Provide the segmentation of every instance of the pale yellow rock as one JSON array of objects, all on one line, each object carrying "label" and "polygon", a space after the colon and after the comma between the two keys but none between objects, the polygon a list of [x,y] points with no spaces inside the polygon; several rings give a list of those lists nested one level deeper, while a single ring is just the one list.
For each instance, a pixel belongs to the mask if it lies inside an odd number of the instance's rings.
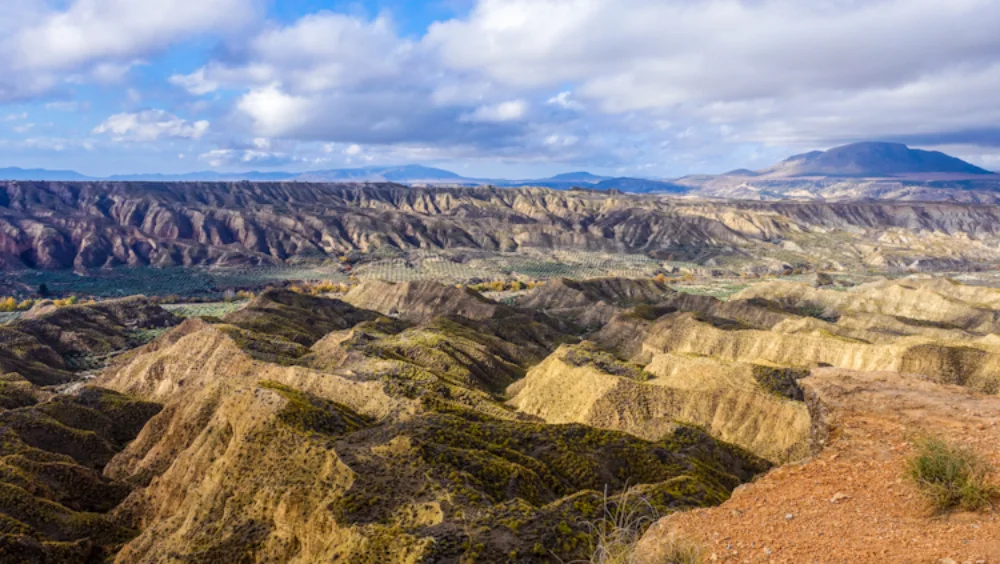
[{"label": "pale yellow rock", "polygon": [[[682,422],[702,426],[716,438],[742,446],[766,459],[782,462],[805,456],[808,452],[810,419],[806,405],[767,393],[722,366],[713,366],[716,377],[701,378],[701,373],[690,371],[688,380],[666,368],[664,358],[653,362],[665,377],[642,382],[610,374],[590,365],[574,366],[561,358],[571,349],[565,346],[541,364],[533,368],[517,387],[509,403],[520,411],[540,417],[549,423],[581,423],[602,428],[624,431],[648,440],[659,440]],[[695,368],[699,361],[692,361],[690,367]],[[706,358],[703,365],[709,365],[713,362]]]}]

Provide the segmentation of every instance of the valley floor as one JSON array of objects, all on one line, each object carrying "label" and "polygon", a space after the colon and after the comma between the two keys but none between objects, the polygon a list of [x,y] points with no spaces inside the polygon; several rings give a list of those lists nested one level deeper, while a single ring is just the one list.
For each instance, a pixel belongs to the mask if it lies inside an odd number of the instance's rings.
[{"label": "valley floor", "polygon": [[914,485],[904,478],[906,460],[911,454],[911,439],[931,433],[970,447],[1000,465],[1000,398],[971,393],[967,389],[941,385],[893,373],[861,373],[829,368],[816,370],[802,385],[813,390],[830,411],[831,433],[828,446],[807,461],[778,467],[755,482],[737,489],[731,499],[717,507],[674,514],[653,526],[640,544],[640,555],[653,559],[665,536],[672,532],[704,544],[710,562],[946,562],[1000,562],[1000,516],[996,512],[932,514]]}]

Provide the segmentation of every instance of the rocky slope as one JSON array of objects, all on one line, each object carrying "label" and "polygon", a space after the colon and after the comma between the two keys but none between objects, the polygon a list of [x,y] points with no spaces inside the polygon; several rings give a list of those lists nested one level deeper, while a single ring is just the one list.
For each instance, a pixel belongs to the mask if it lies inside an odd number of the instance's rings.
[{"label": "rocky slope", "polygon": [[139,297],[89,306],[71,306],[0,328],[0,427],[2,434],[0,453],[0,560],[24,562],[99,562],[112,555],[137,532],[110,517],[110,511],[127,497],[132,486],[102,475],[102,468],[139,433],[147,421],[161,409],[160,405],[130,398],[103,388],[77,385],[61,394],[55,385],[82,379],[85,369],[98,367],[103,357],[147,341],[142,332],[177,324],[177,318]]},{"label": "rocky slope", "polygon": [[[489,251],[514,251],[527,248],[646,253],[657,258],[709,261],[758,259],[815,266],[930,269],[963,268],[1000,261],[996,244],[1000,214],[996,206],[921,202],[718,202],[582,191],[565,192],[536,188],[413,188],[390,184],[220,183],[4,182],[0,184],[0,268],[79,269],[126,265],[246,265],[318,262],[352,252],[368,252],[385,247],[404,249],[479,249]],[[922,192],[917,199],[939,199]]]},{"label": "rocky slope", "polygon": [[[831,502],[806,499],[801,484],[845,491],[834,476],[858,474],[848,499],[863,499],[873,519],[892,496],[878,486],[901,460],[901,434],[912,418],[929,429],[993,423],[981,414],[947,424],[953,406],[985,414],[999,389],[998,292],[941,279],[914,277],[835,290],[787,283],[758,285],[726,301],[679,293],[656,282],[605,279],[547,285],[513,306],[494,302],[473,291],[435,283],[364,283],[339,300],[272,289],[225,317],[178,320],[142,299],[60,309],[9,326],[11,339],[34,348],[33,382],[15,372],[22,364],[0,364],[0,415],[6,433],[0,467],[1,553],[77,562],[112,556],[119,562],[195,561],[298,562],[544,562],[588,559],[597,543],[595,524],[632,498],[642,502],[623,508],[645,523],[681,511],[724,504],[768,518],[791,512],[795,536],[815,531],[797,526],[798,513],[831,520],[830,530],[847,537],[846,522],[818,516]],[[767,535],[766,548],[792,562],[811,555],[808,542],[797,545],[709,510],[673,518],[651,530],[643,544],[653,551],[675,527],[713,547],[718,558],[747,558],[747,544]],[[80,350],[99,351],[126,349],[86,387],[66,359]],[[730,494],[777,464],[795,464],[819,456],[803,467],[815,477],[800,483],[786,467]],[[137,329],[173,326],[144,345]],[[861,552],[871,542],[854,535],[842,545]],[[762,508],[746,492],[761,492],[774,502]],[[917,535],[924,522],[912,521],[905,535]],[[850,465],[838,462],[829,449],[839,449]],[[858,437],[879,436],[878,449]]]},{"label": "rocky slope", "polygon": [[738,489],[730,500],[716,508],[676,514],[653,525],[639,544],[636,555],[638,564],[661,563],[664,551],[678,535],[702,545],[708,562],[847,562],[870,563],[897,562],[993,562],[1000,559],[1000,523],[994,512],[934,514],[913,483],[904,479],[907,458],[912,455],[911,439],[922,434],[937,436],[975,450],[995,465],[1000,465],[1000,400],[995,396],[982,396],[958,387],[933,383],[911,376],[892,373],[862,373],[824,367],[800,382],[826,408],[825,421],[831,430],[828,446],[812,459],[772,471],[754,483]]},{"label": "rocky slope", "polygon": [[[640,488],[659,512],[722,502],[732,488],[769,466],[765,461],[683,424],[643,437],[580,425],[552,426],[503,406],[503,390],[559,346],[576,338],[559,330],[564,324],[538,313],[501,306],[466,290],[424,283],[393,286],[375,283],[360,287],[347,298],[392,312],[398,319],[336,301],[272,291],[259,296],[247,309],[214,322],[191,319],[156,341],[121,358],[99,378],[102,385],[149,401],[164,402],[164,408],[105,470],[110,478],[139,487],[115,510],[116,518],[142,532],[117,555],[120,562],[156,561],[162,553],[198,560],[239,557],[297,562],[338,559],[360,562],[547,560],[585,557],[591,544],[587,522],[600,516],[605,487],[613,500],[628,485]],[[331,310],[354,324],[348,328],[326,326],[307,336],[298,325],[316,326]],[[307,305],[301,300],[312,300],[300,315],[284,316],[284,307]]]},{"label": "rocky slope", "polygon": [[601,328],[616,314],[636,306],[648,305],[653,306],[661,304],[668,297],[677,293],[664,284],[653,280],[635,280],[610,278],[579,281],[564,279],[553,280],[518,300],[518,306],[541,311],[551,315],[567,319],[584,328]]}]

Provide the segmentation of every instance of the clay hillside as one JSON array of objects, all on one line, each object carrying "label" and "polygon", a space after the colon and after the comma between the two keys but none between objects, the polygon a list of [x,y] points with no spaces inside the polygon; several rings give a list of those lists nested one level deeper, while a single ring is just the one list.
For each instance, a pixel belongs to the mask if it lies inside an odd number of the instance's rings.
[{"label": "clay hillside", "polygon": [[[0,417],[5,435],[0,476],[0,560],[43,562],[536,562],[815,561],[993,561],[1000,557],[1000,524],[987,503],[939,513],[907,469],[924,433],[998,463],[997,393],[1000,388],[1000,292],[940,278],[914,277],[848,287],[782,282],[757,284],[725,301],[678,292],[656,280],[553,280],[509,303],[495,302],[472,290],[430,282],[362,283],[338,299],[273,289],[224,317],[177,317],[142,297],[40,311],[0,328]],[[984,500],[994,476],[985,471]]]},{"label": "clay hillside", "polygon": [[[89,270],[122,266],[281,266],[333,262],[386,249],[484,252],[563,251],[644,254],[653,258],[692,261],[713,268],[735,262],[732,272],[783,269],[786,265],[839,269],[971,269],[1000,261],[1000,207],[979,204],[997,201],[987,193],[964,189],[960,204],[927,192],[926,187],[912,194],[914,201],[821,201],[797,202],[711,201],[581,190],[561,191],[539,188],[414,188],[391,184],[226,183],[0,182],[0,269]],[[743,185],[741,195],[760,199],[760,189]],[[905,200],[907,195],[887,192],[881,195]],[[848,186],[845,197],[857,198]]]}]

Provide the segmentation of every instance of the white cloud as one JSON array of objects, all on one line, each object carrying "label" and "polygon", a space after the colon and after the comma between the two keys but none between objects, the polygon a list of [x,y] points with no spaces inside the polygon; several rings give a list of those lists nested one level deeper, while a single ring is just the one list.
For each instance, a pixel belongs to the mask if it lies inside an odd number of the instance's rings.
[{"label": "white cloud", "polygon": [[28,114],[25,112],[20,113],[12,113],[5,116],[3,121],[9,122],[12,121],[18,121],[23,120],[28,118]]},{"label": "white cloud", "polygon": [[528,108],[528,104],[523,100],[513,100],[491,105],[480,106],[474,111],[462,117],[464,120],[472,122],[504,122],[520,120],[526,115]]},{"label": "white cloud", "polygon": [[504,89],[488,88],[473,77],[449,73],[421,43],[399,36],[389,18],[381,17],[371,20],[321,11],[283,27],[272,26],[231,49],[235,55],[210,62],[190,74],[171,77],[171,82],[197,96],[224,89],[237,92],[230,122],[245,126],[245,134],[273,138],[366,145],[405,144],[479,145],[510,142],[519,131],[515,122],[527,112],[527,101],[506,95]]},{"label": "white cloud", "polygon": [[201,154],[198,158],[206,162],[214,168],[217,168],[233,161],[237,154],[233,149],[214,149]]},{"label": "white cloud", "polygon": [[195,95],[203,95],[211,93],[217,90],[221,86],[218,82],[210,80],[206,78],[206,69],[202,68],[188,75],[174,75],[169,78],[170,83],[180,87]]},{"label": "white cloud", "polygon": [[246,62],[235,64],[212,62],[188,75],[176,75],[170,78],[170,82],[197,95],[209,93],[223,87],[243,88],[249,85],[260,87],[279,84],[286,90],[299,94],[318,93],[335,89],[354,86],[375,80],[396,78],[406,70],[405,66],[411,59],[413,44],[397,36],[391,20],[381,17],[369,22],[345,15],[329,12],[307,15],[288,27],[272,27],[251,38],[245,48]]},{"label": "white cloud", "polygon": [[147,0],[140,2],[132,0],[74,0],[63,10],[49,12],[38,16],[5,43],[17,58],[13,61],[15,68],[52,69],[66,69],[104,59],[132,59],[139,55],[160,49],[182,38],[209,31],[231,30],[244,24],[257,13],[255,2],[248,0]]},{"label": "white cloud", "polygon": [[74,81],[82,83],[93,82],[100,84],[113,84],[122,82],[133,68],[141,64],[139,60],[124,62],[102,62],[92,65],[85,77],[76,77]]},{"label": "white cloud", "polygon": [[583,104],[571,98],[573,92],[569,91],[564,91],[549,99],[546,104],[558,106],[565,109],[577,111],[580,111],[584,109]]},{"label": "white cloud", "polygon": [[203,120],[190,122],[162,110],[146,110],[138,113],[123,113],[112,115],[94,129],[93,134],[110,134],[115,141],[154,141],[164,138],[199,139],[209,130],[210,122]]},{"label": "white cloud", "polygon": [[19,134],[24,134],[29,132],[35,127],[35,123],[25,123],[12,128],[12,131]]},{"label": "white cloud", "polygon": [[314,108],[311,100],[303,97],[290,95],[284,92],[275,84],[261,88],[254,89],[241,97],[237,104],[237,108],[249,117],[253,122],[255,131],[262,135],[279,137],[287,134],[307,122]]},{"label": "white cloud", "polygon": [[[595,102],[604,113],[648,112],[655,119],[678,121],[691,117],[712,123],[729,122],[742,141],[801,143],[860,137],[906,135],[946,120],[956,130],[997,123],[994,98],[985,91],[997,88],[995,65],[1000,64],[1000,37],[993,23],[1000,20],[1000,4],[992,0],[960,0],[944,3],[934,0],[826,0],[822,2],[706,0],[698,3],[687,0],[480,0],[468,16],[432,25],[424,44],[437,50],[448,67],[480,76],[508,88],[529,91],[574,84],[574,94]],[[567,107],[573,100],[564,91],[548,100],[554,106]],[[862,102],[871,102],[873,110],[867,111]]]},{"label": "white cloud", "polygon": [[181,40],[203,34],[228,34],[255,20],[262,13],[260,0],[71,0],[56,2],[40,0],[11,0],[0,8],[0,102],[34,98],[65,84],[99,83],[106,84],[121,82],[143,58],[160,52]]},{"label": "white cloud", "polygon": [[92,151],[96,148],[94,142],[90,139],[55,137],[31,137],[17,142],[18,147],[47,152],[61,152],[74,149],[82,149],[88,151]]},{"label": "white cloud", "polygon": [[574,145],[579,141],[578,137],[571,135],[565,135],[553,134],[545,138],[545,144],[552,147],[569,147]]},{"label": "white cloud", "polygon": [[220,148],[207,151],[199,155],[198,159],[207,163],[213,168],[228,167],[246,168],[251,166],[268,167],[278,167],[303,160],[298,157],[279,150],[270,150],[270,145],[266,148],[256,147]]}]

